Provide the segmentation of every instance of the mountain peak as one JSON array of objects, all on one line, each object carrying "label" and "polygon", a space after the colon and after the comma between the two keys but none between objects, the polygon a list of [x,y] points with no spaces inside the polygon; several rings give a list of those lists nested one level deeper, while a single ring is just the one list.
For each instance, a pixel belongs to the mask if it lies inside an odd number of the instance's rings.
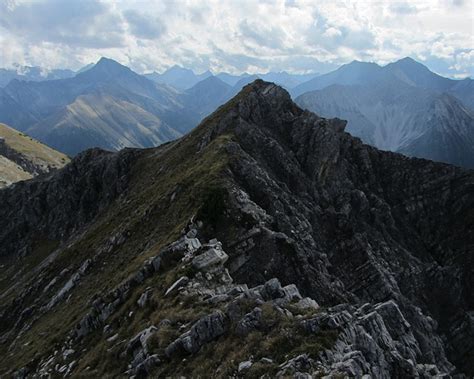
[{"label": "mountain peak", "polygon": [[278,105],[288,104],[295,105],[292,101],[291,97],[287,91],[283,88],[271,82],[267,82],[259,78],[244,86],[235,98],[246,99],[250,97],[255,97],[260,100],[268,102],[273,106]]},{"label": "mountain peak", "polygon": [[117,68],[128,69],[129,71],[129,68],[112,59],[104,57],[101,57],[94,67],[99,68]]},{"label": "mountain peak", "polygon": [[417,61],[410,57],[405,57],[388,65],[388,66],[404,68],[421,69],[428,71],[429,71],[429,69],[421,63]]},{"label": "mountain peak", "polygon": [[77,77],[88,78],[92,80],[103,81],[104,79],[106,80],[121,74],[126,73],[132,72],[131,69],[110,58],[102,57],[95,65],[88,69],[79,73],[78,73]]}]

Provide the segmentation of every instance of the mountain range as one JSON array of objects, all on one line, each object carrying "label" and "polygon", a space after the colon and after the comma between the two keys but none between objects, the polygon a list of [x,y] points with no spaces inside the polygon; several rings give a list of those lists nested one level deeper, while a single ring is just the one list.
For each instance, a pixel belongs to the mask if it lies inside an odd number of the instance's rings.
[{"label": "mountain range", "polygon": [[181,91],[189,89],[201,81],[213,76],[232,87],[237,86],[240,81],[241,84],[239,89],[243,87],[243,83],[247,84],[258,78],[275,83],[282,86],[287,89],[290,89],[317,76],[317,73],[305,74],[291,74],[284,71],[280,72],[272,72],[257,74],[251,74],[245,73],[238,75],[233,75],[228,73],[222,72],[214,74],[208,70],[201,74],[196,74],[191,70],[175,65],[161,74],[155,72],[144,75],[148,78],[158,83],[167,84]]},{"label": "mountain range", "polygon": [[474,90],[471,78],[460,81],[448,79],[435,74],[419,63],[407,58],[383,67],[372,63],[354,62],[326,75],[313,79],[295,88],[294,95],[305,92],[295,100],[299,105],[326,117],[340,117],[348,120],[348,132],[368,143],[382,149],[399,152],[408,155],[474,168],[474,114],[472,101]]},{"label": "mountain range", "polygon": [[78,155],[63,170],[0,189],[0,376],[21,378],[46,376],[125,377],[365,377],[389,378],[468,377],[474,375],[474,297],[474,172],[457,167],[378,150],[345,132],[345,120],[323,118],[297,106],[284,88],[256,79],[184,137],[152,149],[124,149],[115,153],[92,148]]},{"label": "mountain range", "polygon": [[103,58],[93,67],[71,78],[40,82],[29,82],[14,80],[0,91],[0,116],[2,121],[52,147],[68,154],[72,155],[91,147],[101,147],[106,149],[117,150],[127,146],[151,147],[178,137],[192,128],[198,120],[188,113],[184,105],[179,102],[179,93],[171,87],[155,83],[112,60]]},{"label": "mountain range", "polygon": [[474,91],[472,79],[454,80],[439,76],[412,59],[406,58],[382,67],[374,63],[353,62],[325,75],[294,75],[283,72],[252,75],[213,74],[209,72],[197,75],[191,70],[175,66],[161,74],[140,75],[112,60],[104,58],[94,65],[88,65],[73,77],[59,80],[49,80],[41,82],[13,80],[0,91],[0,121],[13,127],[64,153],[74,155],[90,147],[118,150],[125,147],[152,147],[179,137],[188,132],[204,118],[239,92],[243,86],[259,78],[267,79],[281,85],[292,93],[299,105],[327,117],[338,117],[349,120],[347,131],[378,148],[467,167],[474,167],[474,138],[473,113]]},{"label": "mountain range", "polygon": [[74,76],[75,72],[71,70],[67,69],[58,69],[48,70],[40,67],[34,66],[35,67],[27,66],[18,66],[14,69],[10,69],[0,68],[0,87],[5,87],[10,81],[14,79],[28,81],[41,81],[59,79],[69,78]]}]

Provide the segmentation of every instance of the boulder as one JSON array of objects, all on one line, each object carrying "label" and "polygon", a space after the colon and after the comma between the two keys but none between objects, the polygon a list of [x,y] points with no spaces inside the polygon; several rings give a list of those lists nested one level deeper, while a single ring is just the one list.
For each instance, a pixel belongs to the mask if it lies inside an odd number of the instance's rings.
[{"label": "boulder", "polygon": [[260,328],[262,324],[262,311],[260,307],[255,307],[251,312],[246,314],[238,323],[235,330],[237,334],[241,336],[245,336],[254,330]]},{"label": "boulder", "polygon": [[296,302],[296,306],[301,309],[312,309],[317,310],[319,307],[318,303],[314,300],[308,297],[301,299],[297,304]]},{"label": "boulder", "polygon": [[277,278],[273,278],[266,282],[260,292],[264,300],[270,300],[283,297],[285,294],[279,281]]},{"label": "boulder", "polygon": [[238,370],[238,372],[245,371],[243,370],[248,370],[253,364],[253,362],[249,360],[248,361],[244,361],[239,363]]},{"label": "boulder", "polygon": [[193,354],[200,350],[201,346],[211,341],[225,333],[228,325],[227,319],[224,313],[220,311],[217,311],[204,317],[199,320],[192,326],[190,330],[171,343],[165,350],[165,354],[170,357],[177,353],[182,352]]},{"label": "boulder", "polygon": [[212,267],[220,264],[224,264],[228,260],[228,255],[222,250],[218,248],[210,248],[205,252],[197,256],[193,259],[192,264],[197,270],[206,270]]},{"label": "boulder", "polygon": [[139,377],[145,377],[149,375],[154,367],[158,366],[161,361],[160,360],[158,356],[159,355],[153,354],[155,355],[151,355],[146,358],[133,369],[131,373]]}]

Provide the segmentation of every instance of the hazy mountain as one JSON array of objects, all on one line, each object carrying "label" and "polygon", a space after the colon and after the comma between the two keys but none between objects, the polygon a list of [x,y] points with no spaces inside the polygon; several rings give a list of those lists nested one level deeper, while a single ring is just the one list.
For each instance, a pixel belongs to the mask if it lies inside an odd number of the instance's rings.
[{"label": "hazy mountain", "polygon": [[73,155],[87,148],[96,146],[108,149],[117,149],[127,146],[150,147],[177,137],[192,128],[199,119],[198,115],[190,113],[180,102],[178,92],[168,86],[155,83],[110,59],[102,58],[95,66],[68,79],[40,82],[26,82],[15,80],[0,92],[0,121],[8,122],[17,129],[24,131],[43,142],[61,151]]},{"label": "hazy mountain", "polygon": [[286,88],[290,89],[317,76],[319,74],[292,74],[285,72],[270,72],[263,74],[252,74],[244,73],[240,75],[234,75],[223,72],[213,75],[210,70],[198,75],[191,70],[178,66],[173,66],[162,74],[155,73],[145,74],[144,76],[158,83],[164,83],[172,86],[175,88],[183,91],[191,88],[199,82],[208,78],[214,76],[229,85],[240,89],[242,86],[251,82],[256,78],[260,78],[264,80],[273,82]]},{"label": "hazy mountain", "polygon": [[292,96],[296,97],[306,92],[324,88],[334,84],[345,85],[356,85],[374,83],[380,80],[383,75],[383,68],[374,63],[354,61],[350,63],[342,66],[336,70],[326,74],[318,76],[293,88],[291,91]]},{"label": "hazy mountain", "polygon": [[443,77],[432,72],[425,66],[408,57],[382,67],[374,63],[361,62],[355,61],[349,64],[343,66],[332,72],[317,77],[299,85],[291,90],[292,97],[296,97],[306,92],[323,89],[331,85],[354,85],[391,84],[397,86],[397,83],[403,83],[413,87],[428,89],[440,92],[448,92],[462,101],[468,107],[473,109],[474,97],[473,91],[474,85],[472,79],[468,78],[464,80],[455,80]]},{"label": "hazy mountain", "polygon": [[250,76],[250,75],[246,73],[239,75],[233,75],[226,73],[217,73],[215,76],[224,82],[232,86],[236,85],[238,81],[245,77]]},{"label": "hazy mountain", "polygon": [[0,191],[0,357],[1,377],[49,376],[88,377],[296,377],[339,377],[416,378],[472,376],[474,372],[473,288],[474,210],[474,171],[377,150],[344,132],[345,120],[323,118],[299,108],[286,91],[271,83],[257,80],[183,138],[150,150],[128,149],[115,153],[94,149],[82,153],[56,174],[16,184]]},{"label": "hazy mountain", "polygon": [[90,63],[86,65],[79,69],[76,73],[77,74],[83,72],[84,72],[95,66],[95,63]]},{"label": "hazy mountain", "polygon": [[450,95],[407,85],[401,82],[396,85],[383,83],[364,86],[331,86],[321,90],[306,93],[295,99],[299,105],[326,117],[340,117],[348,120],[348,132],[381,149],[403,153],[407,155],[435,160],[467,167],[474,167],[474,114],[457,99]]},{"label": "hazy mountain", "polygon": [[399,79],[407,84],[417,87],[443,91],[447,90],[457,83],[457,81],[443,77],[432,72],[427,67],[411,58],[407,57],[384,66],[383,70],[392,74]]},{"label": "hazy mountain", "polygon": [[308,81],[319,75],[319,74],[315,73],[311,74],[291,74],[283,71],[281,72],[269,72],[265,74],[257,74],[257,76],[263,80],[270,82],[273,82],[287,89],[292,89],[298,85]]},{"label": "hazy mountain", "polygon": [[211,113],[219,106],[226,102],[231,97],[230,94],[232,87],[215,76],[210,76],[195,85],[184,93],[181,98],[187,109],[197,113],[201,119]]},{"label": "hazy mountain", "polygon": [[0,188],[22,180],[25,180],[41,174],[48,173],[62,167],[69,162],[69,158],[65,155],[46,146],[26,135],[3,124],[0,124]]},{"label": "hazy mountain", "polygon": [[383,67],[370,63],[354,62],[335,71],[316,78],[295,88],[295,92],[310,88],[319,89],[307,92],[297,98],[296,102],[303,107],[328,117],[340,117],[349,121],[347,130],[364,141],[381,149],[399,152],[409,155],[450,163],[467,167],[474,167],[474,112],[469,107],[473,97],[472,91],[472,80],[456,81],[434,74],[421,64],[409,58],[406,58]]},{"label": "hazy mountain", "polygon": [[14,69],[10,69],[0,68],[0,87],[5,87],[11,80],[15,79],[29,81],[41,81],[59,79],[67,78],[71,77],[75,75],[74,71],[67,69],[57,69],[49,70],[39,67],[19,66]]},{"label": "hazy mountain", "polygon": [[448,92],[462,101],[469,108],[474,111],[474,80],[470,79],[471,78],[466,78],[466,79],[459,81],[454,85],[449,88]]},{"label": "hazy mountain", "polygon": [[201,74],[195,74],[192,70],[188,69],[175,65],[167,70],[161,74],[155,72],[150,74],[145,74],[146,77],[152,80],[157,83],[161,83],[170,85],[177,89],[181,90],[185,90],[190,88],[196,84],[200,81],[212,76],[212,72],[208,71]]}]

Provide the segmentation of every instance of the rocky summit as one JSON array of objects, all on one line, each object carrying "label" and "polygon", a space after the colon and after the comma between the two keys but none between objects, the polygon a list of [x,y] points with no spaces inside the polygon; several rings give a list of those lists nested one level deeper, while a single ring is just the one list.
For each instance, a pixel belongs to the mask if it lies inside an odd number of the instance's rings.
[{"label": "rocky summit", "polygon": [[346,121],[322,118],[295,105],[285,89],[258,79],[204,120],[195,130],[180,139],[149,150],[127,149],[114,153],[89,149],[56,173],[11,185],[0,192],[0,376],[21,378],[34,377],[196,377],[395,378],[470,377],[474,375],[474,171],[377,150],[345,132]]}]

